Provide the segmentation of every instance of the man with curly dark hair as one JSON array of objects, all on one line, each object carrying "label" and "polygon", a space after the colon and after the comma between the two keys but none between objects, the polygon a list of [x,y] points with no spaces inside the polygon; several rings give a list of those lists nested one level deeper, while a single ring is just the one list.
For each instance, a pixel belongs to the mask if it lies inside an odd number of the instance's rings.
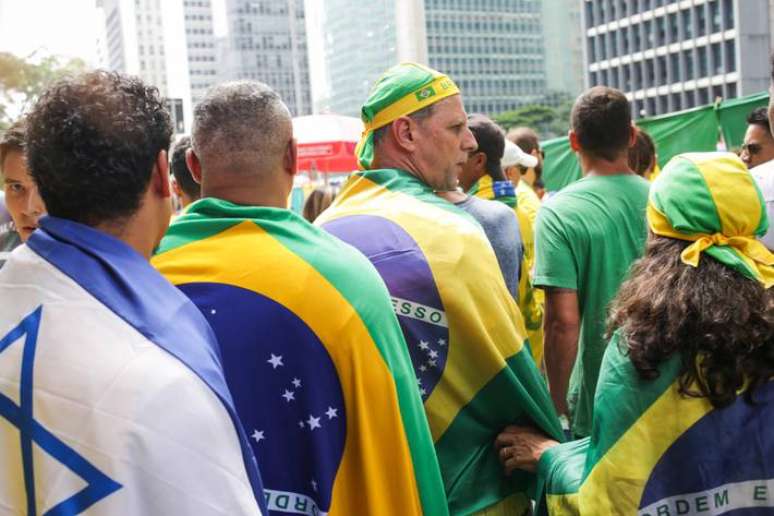
[{"label": "man with curly dark hair", "polygon": [[551,514],[693,514],[711,510],[718,514],[751,507],[769,515],[774,505],[770,487],[774,481],[774,437],[770,429],[774,420],[774,270],[774,256],[757,239],[769,225],[758,188],[741,160],[731,153],[684,154],[672,159],[653,184],[647,209],[650,234],[645,255],[636,264],[613,303],[609,325],[612,337],[603,361],[594,409],[592,438],[558,446],[533,430],[513,428],[499,437],[500,455],[507,470],[538,467],[546,485],[546,503]]},{"label": "man with curly dark hair", "polygon": [[194,305],[163,279],[147,261],[168,226],[171,209],[167,152],[172,132],[171,121],[157,90],[134,78],[98,71],[59,81],[43,93],[29,114],[26,144],[27,164],[49,212],[22,248],[15,251],[0,273],[0,477],[0,505],[13,513],[138,514],[260,515],[258,499],[264,501],[257,469],[225,384],[212,331]]}]

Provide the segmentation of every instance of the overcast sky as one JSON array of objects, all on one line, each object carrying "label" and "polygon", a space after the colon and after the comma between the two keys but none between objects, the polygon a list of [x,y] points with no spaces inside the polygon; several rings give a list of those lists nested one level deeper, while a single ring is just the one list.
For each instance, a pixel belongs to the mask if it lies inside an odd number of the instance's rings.
[{"label": "overcast sky", "polygon": [[[96,58],[96,47],[97,21],[95,0],[0,0],[0,51],[9,51],[21,57],[25,57],[35,52],[81,58],[93,65]],[[218,35],[226,33],[225,12],[225,0],[213,0],[214,14],[214,32]]]}]

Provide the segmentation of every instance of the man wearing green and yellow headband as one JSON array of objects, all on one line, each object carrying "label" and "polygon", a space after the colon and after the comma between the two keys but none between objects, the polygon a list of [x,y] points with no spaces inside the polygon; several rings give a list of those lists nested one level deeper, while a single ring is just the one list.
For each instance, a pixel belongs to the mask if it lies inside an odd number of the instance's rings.
[{"label": "man wearing green and yellow headband", "polygon": [[524,471],[504,478],[493,446],[495,436],[510,424],[533,424],[558,440],[563,436],[545,384],[529,354],[523,318],[505,284],[494,253],[480,225],[470,215],[435,194],[457,189],[457,177],[477,144],[469,129],[459,90],[447,76],[418,64],[406,63],[389,69],[375,84],[361,111],[366,130],[356,152],[363,171],[352,176],[332,205],[315,222],[358,249],[370,259],[387,286],[409,350],[439,462],[451,514],[522,514],[529,509],[527,487],[535,478]]},{"label": "man wearing green and yellow headband", "polygon": [[504,468],[538,468],[546,510],[550,515],[625,514],[656,515],[746,512],[771,515],[774,502],[770,487],[774,481],[771,463],[774,452],[774,372],[772,311],[774,307],[774,256],[756,239],[769,227],[762,196],[742,161],[731,153],[695,153],[673,157],[652,185],[646,214],[650,232],[644,257],[636,262],[611,307],[609,330],[612,336],[604,356],[594,406],[592,436],[558,446],[536,431],[517,427],[498,437]]}]

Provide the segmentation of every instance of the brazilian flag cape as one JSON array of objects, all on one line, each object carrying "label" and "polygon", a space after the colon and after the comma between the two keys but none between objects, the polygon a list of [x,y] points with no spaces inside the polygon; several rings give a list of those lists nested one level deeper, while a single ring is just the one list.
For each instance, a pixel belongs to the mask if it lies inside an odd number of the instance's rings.
[{"label": "brazilian flag cape", "polygon": [[525,347],[525,331],[519,311],[504,283],[493,252],[480,226],[464,212],[434,194],[432,189],[407,172],[391,169],[354,173],[332,205],[315,222],[358,249],[369,258],[385,282],[406,340],[440,463],[451,513],[466,514],[489,508],[486,514],[520,514],[527,504],[526,488],[533,477],[521,472],[506,478],[492,445],[497,434],[508,424],[531,422],[559,440],[562,432],[545,385]]},{"label": "brazilian flag cape", "polygon": [[584,439],[560,445],[544,453],[539,464],[539,477],[545,488],[545,508],[550,515],[595,514],[637,514],[643,516],[671,516],[691,514],[771,514],[774,502],[774,383],[770,382],[754,392],[754,405],[739,397],[728,407],[715,410],[705,398],[685,397],[678,392],[677,381],[681,368],[681,356],[675,355],[660,366],[660,375],[653,381],[641,380],[625,352],[623,338],[616,334],[608,347],[602,364],[594,405],[592,435]]},{"label": "brazilian flag cape", "polygon": [[518,219],[521,239],[524,251],[524,255],[521,266],[521,274],[518,291],[519,295],[518,305],[525,322],[531,353],[536,363],[540,368],[543,361],[543,336],[544,294],[542,290],[533,288],[531,275],[534,267],[535,248],[534,241],[534,228],[528,212],[519,205],[515,189],[510,181],[499,181],[493,182],[490,176],[485,175],[472,186],[468,193],[483,199],[499,201],[507,205],[513,209]]},{"label": "brazilian flag cape", "polygon": [[442,481],[407,349],[383,283],[370,263],[357,251],[310,224],[290,210],[236,205],[222,200],[206,198],[197,202],[171,226],[152,262],[162,274],[192,299],[213,328],[220,344],[225,376],[263,475],[266,500],[270,514],[390,515],[447,514]]}]

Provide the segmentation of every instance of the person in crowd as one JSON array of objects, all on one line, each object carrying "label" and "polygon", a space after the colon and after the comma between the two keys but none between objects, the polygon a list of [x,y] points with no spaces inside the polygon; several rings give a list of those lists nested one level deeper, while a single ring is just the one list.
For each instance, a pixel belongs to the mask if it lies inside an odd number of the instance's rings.
[{"label": "person in crowd", "polygon": [[270,515],[286,513],[289,508],[304,514],[446,514],[443,486],[406,346],[386,289],[372,265],[359,253],[287,209],[287,198],[293,186],[297,153],[289,110],[275,91],[263,83],[244,81],[215,85],[195,108],[188,164],[205,197],[172,224],[152,263],[184,292],[206,316],[218,338],[227,381],[261,468]]},{"label": "person in crowd", "polygon": [[507,135],[508,140],[515,144],[525,153],[536,159],[535,165],[529,166],[519,165],[519,182],[515,181],[518,203],[524,208],[528,215],[533,228],[541,203],[534,189],[535,182],[542,178],[544,159],[544,153],[540,147],[538,135],[531,129],[527,127],[518,127],[510,130]]},{"label": "person in crowd", "polygon": [[636,141],[629,151],[629,167],[638,175],[647,180],[651,180],[653,173],[657,166],[657,157],[655,145],[648,133],[638,128],[637,131]]},{"label": "person in crowd", "polygon": [[536,268],[534,284],[545,291],[545,365],[552,398],[560,415],[570,418],[573,435],[584,436],[590,433],[592,409],[600,364],[607,342],[603,336],[608,304],[616,293],[632,262],[642,254],[646,234],[645,215],[649,183],[630,170],[627,153],[636,140],[636,130],[632,125],[630,104],[620,91],[605,87],[595,87],[580,95],[571,112],[570,145],[579,157],[584,177],[563,189],[542,206],[536,222]]},{"label": "person in crowd", "polygon": [[174,193],[179,201],[182,210],[186,210],[188,206],[201,198],[201,190],[199,185],[193,178],[186,162],[186,153],[191,147],[191,138],[188,136],[183,136],[174,143],[171,149],[170,168],[173,176],[172,187]]},{"label": "person in crowd", "polygon": [[[482,227],[494,251],[508,289],[514,299],[518,300],[518,289],[520,274],[520,267],[524,254],[518,222],[513,210],[503,204],[468,195],[459,189],[445,192],[439,192],[439,196],[453,203],[476,219]],[[503,131],[492,121],[483,115],[469,115],[468,125],[477,142],[477,150],[470,153],[460,173],[460,183],[471,185],[481,177],[487,175],[493,178],[504,178],[501,163],[505,141]]]},{"label": "person in crowd", "polygon": [[0,189],[0,269],[11,253],[11,251],[20,245],[21,241],[16,231],[11,217],[5,206],[5,193]]},{"label": "person in crowd", "polygon": [[537,179],[533,185],[533,189],[541,202],[543,201],[546,195],[546,190],[545,185],[542,179]]},{"label": "person in crowd", "polygon": [[[533,279],[535,250],[534,245],[534,218],[539,208],[539,201],[536,205],[530,195],[532,189],[518,188],[523,175],[534,177],[534,170],[541,167],[536,148],[532,148],[532,153],[528,154],[506,137],[502,165],[506,178],[517,187],[512,189],[509,197],[496,192],[494,198],[512,206],[517,214],[524,248],[524,257],[519,287],[519,307],[524,317],[529,339],[531,351],[537,365],[542,369],[543,365],[543,326],[544,296],[542,291],[533,287]],[[486,189],[481,188],[480,193],[485,195]]]},{"label": "person in crowd", "polygon": [[774,256],[754,238],[765,232],[769,223],[755,184],[742,161],[732,153],[693,153],[673,157],[652,185],[647,213],[650,232],[644,257],[636,263],[612,304],[609,329],[613,336],[604,356],[595,403],[591,438],[560,445],[533,429],[513,427],[498,437],[497,444],[506,472],[516,468],[539,469],[543,481],[546,506],[550,514],[697,514],[703,512],[725,513],[737,509],[769,514],[774,506],[774,500],[766,486],[772,481],[771,461],[774,454],[774,438],[770,430],[774,409]]},{"label": "person in crowd", "polygon": [[26,241],[38,226],[38,221],[45,213],[45,206],[39,195],[38,190],[29,172],[24,152],[26,129],[26,122],[25,118],[20,118],[5,131],[0,139],[0,170],[2,174],[4,190],[4,200],[0,200],[3,205],[4,209],[0,210],[0,266],[1,268],[9,253],[22,242]]},{"label": "person in crowd", "polygon": [[147,514],[260,515],[263,502],[259,474],[220,369],[218,347],[211,329],[194,305],[155,271],[147,261],[167,227],[171,211],[167,152],[172,132],[171,120],[158,91],[135,78],[97,70],[60,81],[44,92],[29,113],[25,139],[27,166],[49,213],[0,271],[0,365],[0,506],[14,514],[66,514],[123,515]]},{"label": "person in crowd", "polygon": [[[774,154],[769,158],[771,148],[774,144],[774,133],[769,122],[774,114],[774,54],[771,56],[771,79],[769,103],[765,119],[766,125],[769,129],[769,140],[759,137],[758,142],[749,142],[756,143],[761,146],[761,151],[755,155],[759,159],[757,166],[753,165],[751,172],[757,183],[762,193],[769,219],[774,221],[774,158]],[[774,250],[774,228],[770,228],[768,232],[760,239],[769,250]],[[745,136],[745,143],[750,132],[759,133],[760,123],[753,127],[751,123]],[[762,119],[760,115],[755,119]],[[750,167],[752,162],[746,164]]]},{"label": "person in crowd", "polygon": [[412,358],[417,386],[421,393],[443,476],[450,513],[467,514],[484,510],[488,514],[522,514],[529,504],[526,492],[530,476],[520,473],[505,482],[493,447],[493,437],[510,423],[528,420],[557,439],[563,436],[544,383],[524,344],[525,331],[521,315],[503,280],[496,257],[481,227],[470,215],[436,194],[457,189],[459,176],[478,144],[470,130],[458,87],[443,73],[410,62],[388,69],[375,84],[361,110],[365,131],[355,151],[362,171],[353,174],[329,209],[315,223],[358,249],[371,260],[387,286]]},{"label": "person in crowd", "polygon": [[303,211],[303,216],[308,222],[313,223],[316,218],[326,209],[328,208],[335,198],[337,193],[337,189],[328,185],[317,187],[310,193],[304,204]]},{"label": "person in crowd", "polygon": [[772,136],[771,126],[769,120],[768,107],[759,107],[750,112],[747,118],[747,127],[739,156],[749,169],[751,169],[768,162],[774,160],[774,136]]}]

